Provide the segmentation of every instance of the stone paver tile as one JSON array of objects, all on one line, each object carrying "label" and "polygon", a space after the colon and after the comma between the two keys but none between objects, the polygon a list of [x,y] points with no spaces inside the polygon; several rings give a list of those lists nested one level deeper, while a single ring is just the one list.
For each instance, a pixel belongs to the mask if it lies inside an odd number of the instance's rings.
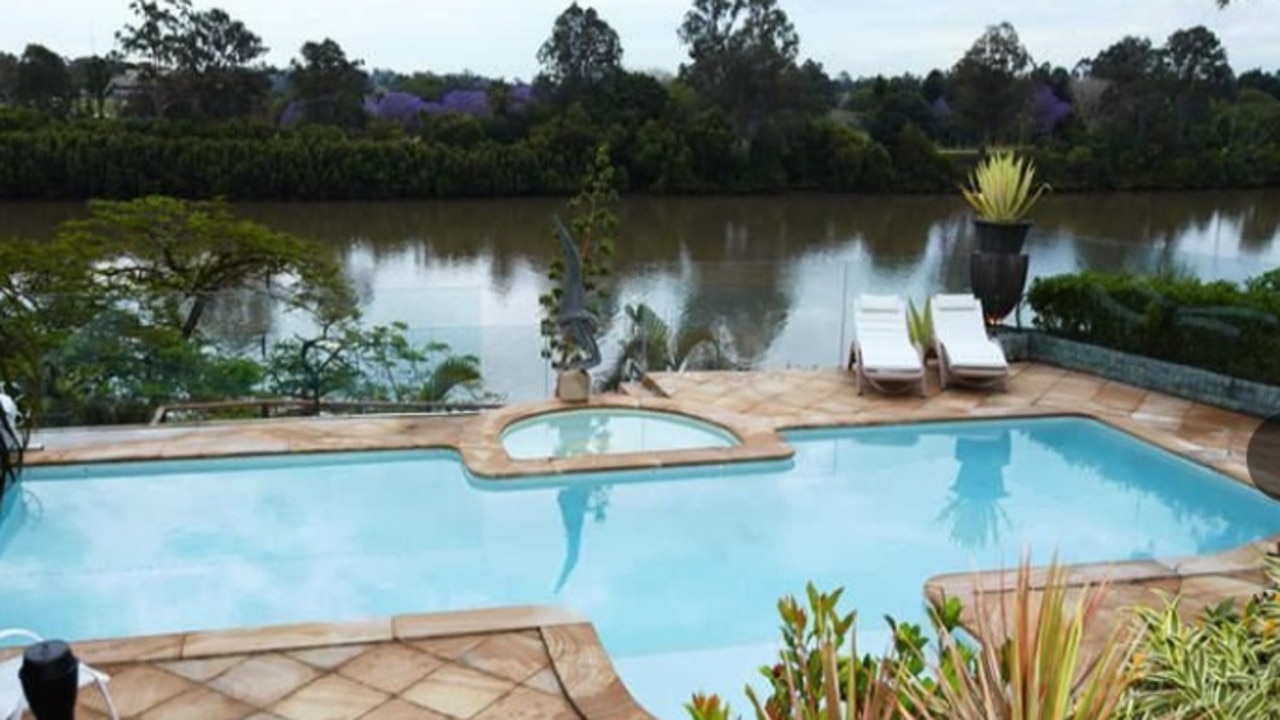
[{"label": "stone paver tile", "polygon": [[557,676],[552,668],[548,667],[532,676],[523,682],[523,686],[554,695],[563,696],[564,691]]},{"label": "stone paver tile", "polygon": [[246,704],[206,688],[200,688],[179,695],[153,708],[142,715],[140,720],[240,720],[254,712],[254,708]]},{"label": "stone paver tile", "polygon": [[1141,407],[1146,398],[1147,391],[1120,383],[1108,382],[1100,390],[1093,395],[1092,402],[1097,405],[1132,412]]},{"label": "stone paver tile", "polygon": [[361,718],[360,720],[451,720],[449,717],[399,699],[392,699]]},{"label": "stone paver tile", "polygon": [[459,659],[460,664],[520,683],[549,666],[551,661],[540,636],[536,631],[529,633],[495,635],[464,653]]},{"label": "stone paver tile", "polygon": [[[122,717],[136,716],[178,695],[197,688],[192,682],[147,664],[130,664],[114,673],[108,685],[113,702]],[[96,711],[103,713],[108,711],[100,693],[92,692],[81,696],[81,702]]]},{"label": "stone paver tile", "polygon": [[219,675],[244,661],[247,656],[241,655],[233,655],[191,660],[180,660],[157,663],[163,669],[193,681],[202,682],[209,680]]},{"label": "stone paver tile", "polygon": [[472,635],[468,636],[436,638],[410,643],[415,647],[438,657],[451,661],[456,659],[475,646],[487,639],[488,635]]},{"label": "stone paver tile", "polygon": [[518,688],[474,717],[477,720],[581,720],[581,716],[565,698],[552,696],[527,688]]},{"label": "stone paver tile", "polygon": [[207,684],[212,688],[260,708],[265,708],[310,682],[320,674],[317,670],[299,661],[277,654],[253,656]]},{"label": "stone paver tile", "polygon": [[370,646],[363,644],[356,645],[342,645],[289,652],[288,655],[303,662],[323,670],[331,670],[347,662],[352,658],[362,653]]},{"label": "stone paver tile", "polygon": [[462,667],[446,665],[402,693],[404,699],[431,710],[465,720],[472,717],[514,688],[514,683]]},{"label": "stone paver tile", "polygon": [[444,661],[432,655],[397,644],[389,644],[376,647],[353,659],[341,667],[338,672],[342,675],[382,691],[395,694],[405,689],[442,665]]},{"label": "stone paver tile", "polygon": [[389,699],[388,695],[339,676],[327,676],[303,688],[276,704],[271,711],[287,720],[353,720],[366,714]]}]

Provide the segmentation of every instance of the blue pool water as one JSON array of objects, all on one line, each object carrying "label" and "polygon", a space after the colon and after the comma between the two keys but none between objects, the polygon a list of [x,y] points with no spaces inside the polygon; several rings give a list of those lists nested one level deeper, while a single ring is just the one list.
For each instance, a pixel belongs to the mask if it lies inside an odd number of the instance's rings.
[{"label": "blue pool water", "polygon": [[[737,700],[754,667],[771,659],[776,634],[775,599],[813,581],[823,587],[842,586],[867,621],[890,615],[920,621],[923,582],[933,574],[1013,564],[1028,542],[1040,561],[1056,551],[1069,562],[1175,556],[1224,550],[1280,531],[1280,506],[1255,491],[1089,420],[1044,419],[799,432],[787,436],[798,452],[792,463],[601,475],[500,484],[469,478],[453,454],[408,452],[31,469],[0,517],[0,623],[73,639],[531,603],[564,603],[590,616],[628,685],[659,717],[681,718],[680,703],[694,690],[720,691]],[[861,642],[883,643],[885,634],[872,624]]]},{"label": "blue pool water", "polygon": [[584,410],[557,411],[514,423],[502,433],[502,443],[508,454],[514,459],[559,458],[589,455],[648,452],[737,446],[738,440],[732,434],[711,424],[669,413],[640,410],[595,408]]}]

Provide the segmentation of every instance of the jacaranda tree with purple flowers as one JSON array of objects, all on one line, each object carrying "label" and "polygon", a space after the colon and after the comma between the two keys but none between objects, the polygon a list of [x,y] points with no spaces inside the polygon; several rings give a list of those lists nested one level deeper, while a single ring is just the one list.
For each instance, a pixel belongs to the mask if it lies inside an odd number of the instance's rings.
[{"label": "jacaranda tree with purple flowers", "polygon": [[1031,98],[1029,108],[1029,115],[1033,133],[1038,136],[1049,135],[1055,132],[1059,126],[1072,112],[1072,104],[1058,97],[1048,85],[1038,85],[1034,91]]}]

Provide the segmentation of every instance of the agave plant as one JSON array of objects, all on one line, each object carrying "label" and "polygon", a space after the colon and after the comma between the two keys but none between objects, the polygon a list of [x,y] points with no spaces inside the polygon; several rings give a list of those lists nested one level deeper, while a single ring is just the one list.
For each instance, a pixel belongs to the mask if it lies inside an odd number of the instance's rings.
[{"label": "agave plant", "polygon": [[980,163],[970,174],[968,187],[961,186],[962,195],[972,207],[980,220],[996,223],[1016,223],[1026,216],[1050,187],[1043,182],[1034,190],[1036,171],[1034,163],[1028,159],[1016,156],[1012,151],[1002,150],[993,153]]}]

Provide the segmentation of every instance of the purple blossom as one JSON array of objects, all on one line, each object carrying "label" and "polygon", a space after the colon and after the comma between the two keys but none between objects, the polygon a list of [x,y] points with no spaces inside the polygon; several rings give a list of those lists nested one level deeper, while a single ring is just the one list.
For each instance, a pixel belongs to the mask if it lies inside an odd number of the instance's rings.
[{"label": "purple blossom", "polygon": [[534,87],[529,84],[521,83],[511,87],[510,96],[513,106],[520,108],[526,106],[534,101]]},{"label": "purple blossom", "polygon": [[302,119],[303,113],[303,102],[295,100],[287,105],[283,111],[279,119],[279,126],[287,128],[292,127]]},{"label": "purple blossom", "polygon": [[946,118],[951,114],[951,110],[945,97],[939,96],[933,101],[932,106],[933,111],[940,117]]},{"label": "purple blossom", "polygon": [[420,115],[427,112],[429,104],[417,96],[409,93],[395,92],[385,94],[379,98],[368,98],[365,102],[365,111],[371,115],[384,119],[396,122],[404,126],[408,126],[416,123]]},{"label": "purple blossom", "polygon": [[440,102],[444,112],[452,112],[476,116],[487,116],[491,110],[486,90],[452,90],[445,93]]},{"label": "purple blossom", "polygon": [[1060,123],[1072,113],[1072,107],[1070,103],[1059,98],[1048,85],[1038,85],[1030,101],[1030,112],[1033,129],[1038,134],[1049,134],[1055,131]]}]

